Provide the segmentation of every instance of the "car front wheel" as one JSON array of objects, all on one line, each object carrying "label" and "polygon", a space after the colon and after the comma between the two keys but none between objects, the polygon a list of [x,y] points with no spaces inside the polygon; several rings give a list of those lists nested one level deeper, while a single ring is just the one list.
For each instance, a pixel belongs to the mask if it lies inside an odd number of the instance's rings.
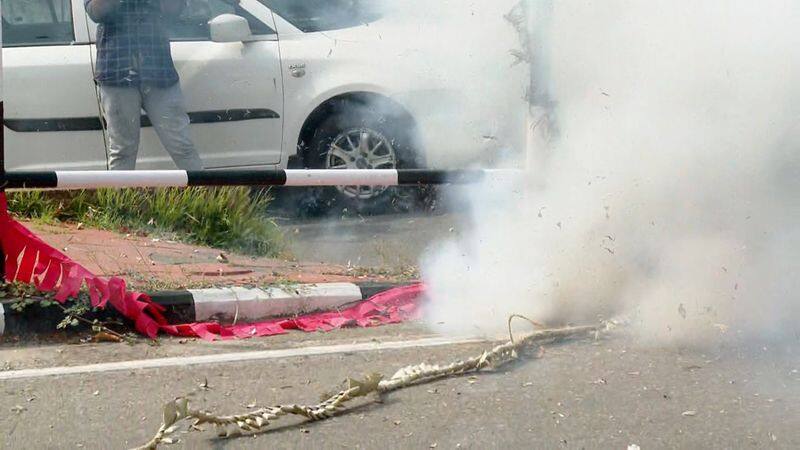
[{"label": "car front wheel", "polygon": [[[306,153],[305,164],[308,168],[337,170],[342,169],[359,169],[363,170],[415,168],[421,166],[410,143],[411,125],[408,121],[382,112],[380,108],[361,105],[348,104],[326,118],[316,131]],[[418,196],[419,189],[375,186],[339,186],[340,187],[313,189],[305,202],[306,209],[315,209],[319,212],[334,210],[347,210],[360,213],[372,214],[394,210],[407,210],[413,206]]]}]

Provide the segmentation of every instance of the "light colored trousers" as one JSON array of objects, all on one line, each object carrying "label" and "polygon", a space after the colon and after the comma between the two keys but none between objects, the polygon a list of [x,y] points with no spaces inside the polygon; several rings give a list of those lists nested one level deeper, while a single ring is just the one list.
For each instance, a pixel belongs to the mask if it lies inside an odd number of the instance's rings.
[{"label": "light colored trousers", "polygon": [[172,158],[178,168],[182,170],[203,170],[202,162],[191,140],[189,132],[190,121],[185,108],[180,85],[177,83],[169,88],[160,88],[144,85],[140,87],[126,87],[100,86],[101,96],[101,104],[107,124],[108,154],[109,170],[131,170],[135,169],[140,140],[140,122],[141,110],[144,109],[162,144]]}]

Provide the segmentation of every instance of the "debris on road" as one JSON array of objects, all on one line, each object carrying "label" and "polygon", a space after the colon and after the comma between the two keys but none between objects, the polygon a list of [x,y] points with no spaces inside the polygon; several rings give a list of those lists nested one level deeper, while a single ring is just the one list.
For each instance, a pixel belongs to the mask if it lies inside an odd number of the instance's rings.
[{"label": "debris on road", "polygon": [[263,431],[280,418],[291,415],[301,416],[312,422],[328,419],[340,412],[347,402],[373,394],[379,397],[390,392],[435,380],[488,370],[497,369],[519,359],[521,354],[529,355],[542,344],[594,334],[603,328],[598,326],[586,326],[539,330],[524,336],[520,339],[515,339],[510,327],[514,317],[525,318],[520,316],[511,316],[509,320],[510,340],[474,357],[442,366],[423,363],[402,368],[389,379],[384,379],[383,375],[375,373],[368,375],[363,380],[348,379],[346,388],[315,405],[302,405],[294,404],[273,406],[235,415],[223,416],[204,411],[190,409],[188,398],[181,397],[164,405],[162,424],[152,439],[138,449],[153,450],[166,441],[178,430],[180,421],[192,421],[190,431],[204,424],[214,425],[221,436],[228,437]]},{"label": "debris on road", "polygon": [[103,331],[97,333],[92,337],[92,341],[100,343],[105,342],[118,343],[123,341],[122,337]]},{"label": "debris on road", "polygon": [[207,377],[205,377],[203,382],[199,384],[199,388],[202,390],[206,391],[210,390]]}]

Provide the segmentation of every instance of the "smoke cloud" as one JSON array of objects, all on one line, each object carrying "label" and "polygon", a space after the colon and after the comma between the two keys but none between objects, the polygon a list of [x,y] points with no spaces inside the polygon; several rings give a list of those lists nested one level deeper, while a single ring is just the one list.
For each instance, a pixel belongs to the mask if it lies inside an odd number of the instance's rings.
[{"label": "smoke cloud", "polygon": [[478,160],[483,164],[495,165],[506,157],[511,149],[521,150],[525,127],[524,120],[525,94],[528,70],[512,53],[519,44],[519,34],[506,18],[519,0],[472,1],[456,0],[440,0],[436,1],[414,0],[400,2],[383,0],[372,5],[384,19],[383,23],[370,26],[378,31],[382,55],[369,55],[384,72],[398,78],[397,85],[408,84],[408,95],[398,94],[402,101],[425,113],[416,119],[419,134],[423,137],[426,166],[440,168],[464,167]]},{"label": "smoke cloud", "polygon": [[531,166],[523,187],[495,181],[464,192],[474,206],[470,234],[432,249],[423,262],[423,273],[432,290],[430,320],[454,332],[493,331],[503,327],[509,313],[520,313],[550,323],[584,322],[626,314],[643,342],[701,343],[723,336],[781,338],[797,336],[800,310],[800,91],[800,4],[790,0],[713,0],[703,1],[570,0],[553,2],[552,9],[542,8],[545,2],[528,1],[535,71],[534,83],[552,90],[542,97],[555,99],[558,135],[549,145],[531,144],[528,161]]}]

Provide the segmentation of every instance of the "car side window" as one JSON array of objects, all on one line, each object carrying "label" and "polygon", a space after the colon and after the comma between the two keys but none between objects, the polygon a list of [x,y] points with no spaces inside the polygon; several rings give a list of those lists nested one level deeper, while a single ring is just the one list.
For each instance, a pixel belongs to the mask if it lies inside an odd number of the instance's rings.
[{"label": "car side window", "polygon": [[71,0],[2,0],[2,38],[4,47],[71,44],[74,40]]},{"label": "car side window", "polygon": [[169,24],[170,35],[172,40],[186,40],[190,41],[203,40],[210,40],[210,28],[208,22],[221,14],[234,14],[245,18],[249,22],[252,35],[271,35],[276,34],[274,30],[237,4],[233,3],[229,0],[187,0],[187,4],[180,17],[176,19]]}]

